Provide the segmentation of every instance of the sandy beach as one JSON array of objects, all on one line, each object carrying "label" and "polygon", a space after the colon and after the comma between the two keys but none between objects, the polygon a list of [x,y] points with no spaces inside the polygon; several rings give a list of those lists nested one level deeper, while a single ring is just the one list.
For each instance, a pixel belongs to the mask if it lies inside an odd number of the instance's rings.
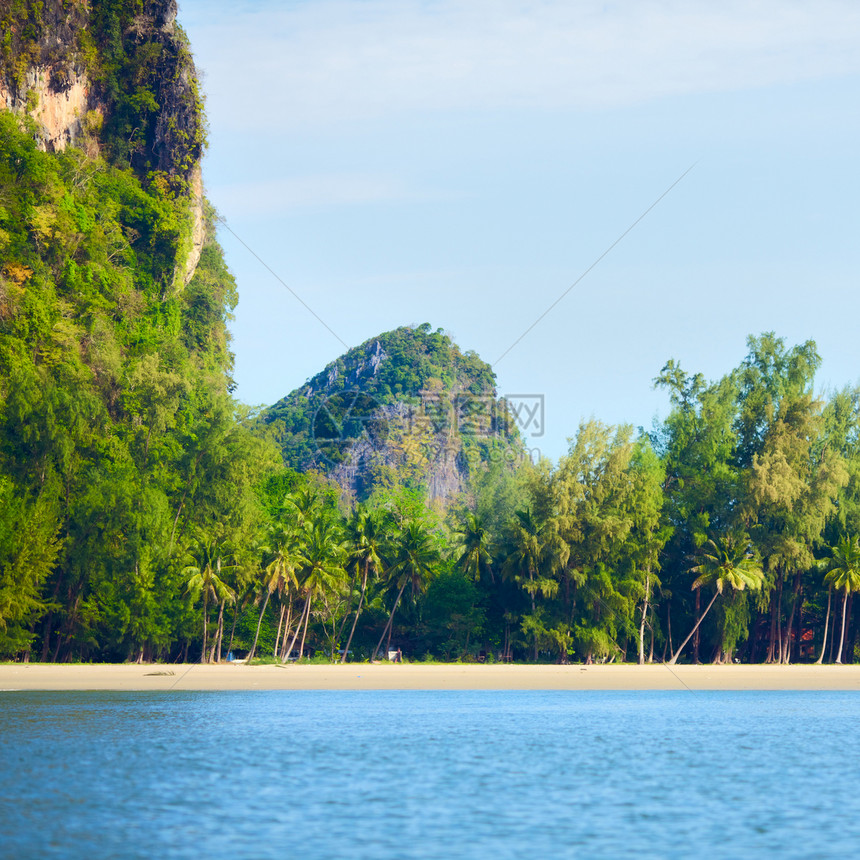
[{"label": "sandy beach", "polygon": [[695,690],[860,690],[860,666],[708,666],[620,665],[598,666],[384,664],[258,666],[232,665],[178,665],[94,664],[88,665],[0,664],[0,691],[25,690],[65,691],[106,690],[153,691],[284,690]]}]

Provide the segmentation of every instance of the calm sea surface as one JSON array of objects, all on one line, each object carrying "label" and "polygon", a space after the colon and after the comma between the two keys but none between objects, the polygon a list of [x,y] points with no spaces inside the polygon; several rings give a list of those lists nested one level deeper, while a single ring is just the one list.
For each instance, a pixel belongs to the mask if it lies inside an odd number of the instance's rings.
[{"label": "calm sea surface", "polygon": [[846,857],[860,854],[860,696],[850,693],[472,692],[45,693],[0,692],[0,856],[84,858],[407,858],[682,857],[703,853],[715,857]]}]

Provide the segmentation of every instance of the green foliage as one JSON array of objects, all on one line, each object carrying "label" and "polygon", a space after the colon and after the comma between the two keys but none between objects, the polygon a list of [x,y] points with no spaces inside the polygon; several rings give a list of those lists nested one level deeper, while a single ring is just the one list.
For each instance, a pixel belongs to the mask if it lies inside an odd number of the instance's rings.
[{"label": "green foliage", "polygon": [[358,497],[365,500],[376,490],[387,492],[402,488],[426,488],[436,463],[448,459],[464,471],[477,472],[481,465],[503,456],[517,438],[515,429],[495,395],[495,378],[492,369],[471,352],[463,353],[441,330],[433,331],[427,323],[414,327],[404,327],[382,334],[347,352],[302,387],[267,410],[264,419],[277,426],[286,464],[299,469],[319,468],[330,471],[351,456],[356,441],[366,439],[371,448],[362,465]]},{"label": "green foliage", "polygon": [[29,648],[33,638],[32,626],[49,607],[43,595],[43,586],[50,574],[61,548],[59,537],[60,521],[49,491],[32,498],[16,489],[11,479],[0,475],[0,654],[14,654]]},{"label": "green foliage", "polygon": [[860,543],[854,536],[845,536],[831,549],[832,562],[824,580],[833,586],[837,591],[841,591],[846,595],[856,591],[860,591]]},{"label": "green foliage", "polygon": [[[124,0],[84,3],[0,0],[0,74],[25,110],[37,107],[24,84],[29,68],[50,65],[56,86],[83,65],[96,109],[81,118],[88,149],[47,155],[35,146],[33,121],[0,112],[0,656],[49,659],[217,659],[222,646],[268,659],[336,660],[341,649],[370,657],[385,645],[445,659],[614,660],[657,658],[727,659],[744,642],[744,659],[797,660],[805,625],[819,626],[831,587],[842,599],[837,661],[857,650],[849,599],[859,588],[856,534],[860,528],[860,392],[846,388],[825,402],[813,393],[820,358],[812,341],[791,348],[771,332],[748,339],[748,353],[736,369],[713,383],[669,360],[655,382],[668,391],[672,411],[648,438],[594,421],[581,424],[559,464],[521,462],[522,446],[488,365],[427,324],[393,330],[352,349],[260,417],[234,402],[228,323],[237,300],[237,287],[215,239],[215,213],[205,204],[206,237],[193,279],[183,284],[193,222],[190,188],[205,140],[200,93],[185,36],[168,16],[173,6]],[[429,483],[439,463],[469,478],[469,492],[452,502],[445,519],[427,504]],[[351,497],[325,477],[354,458],[362,443],[362,482]],[[677,630],[692,631],[677,649]],[[288,469],[271,440],[277,435]]]},{"label": "green foliage", "polygon": [[486,610],[480,606],[481,593],[470,577],[455,567],[442,572],[431,581],[422,604],[421,620],[418,626],[420,632],[424,632],[422,644],[429,652],[445,660],[452,660],[468,654],[470,642],[480,643],[484,632]]},{"label": "green foliage", "polygon": [[89,656],[138,657],[163,654],[197,632],[192,609],[184,604],[180,559],[195,534],[224,534],[243,556],[261,515],[254,487],[275,464],[277,455],[228,395],[232,363],[226,326],[236,287],[223,262],[211,224],[199,267],[187,290],[177,294],[171,289],[189,219],[188,200],[155,183],[146,189],[135,174],[72,150],[59,155],[40,152],[12,114],[0,113],[0,479],[6,496],[0,568],[6,599],[0,601],[0,624],[7,630],[0,653],[18,654],[35,639],[44,657]]},{"label": "green foliage", "polygon": [[145,5],[135,0],[105,0],[91,5],[89,26],[81,32],[81,47],[89,75],[99,88],[107,108],[101,139],[114,163],[129,164],[141,177],[156,171],[149,184],[155,186],[159,175],[165,178],[173,191],[182,191],[192,169],[199,161],[205,142],[205,128],[202,111],[202,102],[186,37],[179,27],[154,17]]}]

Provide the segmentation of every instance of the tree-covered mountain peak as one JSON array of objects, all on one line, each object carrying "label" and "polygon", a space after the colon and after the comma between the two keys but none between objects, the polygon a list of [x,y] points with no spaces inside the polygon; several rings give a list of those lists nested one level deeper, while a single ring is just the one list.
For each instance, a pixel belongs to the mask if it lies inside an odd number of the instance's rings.
[{"label": "tree-covered mountain peak", "polygon": [[405,326],[380,334],[349,350],[285,399],[297,396],[308,398],[324,393],[330,394],[354,387],[377,397],[384,403],[404,397],[419,397],[424,391],[467,392],[477,395],[495,396],[495,376],[491,367],[471,351],[464,352],[441,328],[434,331],[428,322],[417,326]]},{"label": "tree-covered mountain peak", "polygon": [[448,334],[427,324],[404,326],[379,335],[346,352],[305,383],[266,411],[264,420],[276,425],[286,464],[302,470],[317,469],[330,475],[348,492],[362,499],[378,490],[401,486],[424,489],[430,498],[445,501],[466,490],[476,467],[503,451],[509,459],[519,440],[503,402],[497,399],[493,369],[474,352],[461,350]]}]

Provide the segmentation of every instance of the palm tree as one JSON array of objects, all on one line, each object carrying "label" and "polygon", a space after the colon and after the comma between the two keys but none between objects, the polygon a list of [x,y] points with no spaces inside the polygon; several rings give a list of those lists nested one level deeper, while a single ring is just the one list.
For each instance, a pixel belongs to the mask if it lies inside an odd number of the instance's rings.
[{"label": "palm tree", "polygon": [[309,484],[288,495],[284,500],[283,507],[287,515],[291,519],[300,527],[311,527],[323,514],[323,501],[316,487]]},{"label": "palm tree", "polygon": [[302,531],[302,544],[299,548],[300,572],[300,588],[305,592],[305,602],[296,632],[286,653],[290,655],[301,628],[303,633],[298,656],[303,655],[312,602],[315,597],[327,590],[333,592],[347,575],[343,567],[344,546],[335,524],[327,518],[320,518],[312,525],[307,525]]},{"label": "palm tree", "polygon": [[[511,549],[506,559],[505,564],[506,569],[515,571],[515,578],[525,589],[530,596],[532,612],[535,612],[535,589],[533,584],[539,568],[542,550],[541,539],[541,527],[529,508],[523,510],[516,510],[513,528]],[[523,571],[527,576],[529,584],[524,584]]]},{"label": "palm tree", "polygon": [[465,572],[470,573],[475,581],[480,581],[482,569],[489,574],[490,581],[494,582],[490,549],[490,535],[481,517],[469,511],[465,517],[460,528],[456,533],[459,537],[459,545],[457,549],[459,553],[457,563]]},{"label": "palm tree", "polygon": [[219,619],[212,651],[209,657],[209,662],[214,656],[215,645],[218,641],[223,627],[223,612],[225,603],[236,599],[235,592],[223,581],[222,574],[231,567],[222,564],[222,549],[214,541],[210,543],[201,542],[200,546],[201,552],[201,563],[185,567],[182,572],[187,578],[187,591],[196,597],[203,596],[203,642],[200,662],[207,662],[208,616],[208,603],[211,598],[219,603]]},{"label": "palm tree", "polygon": [[723,593],[726,586],[735,591],[742,591],[748,588],[754,591],[760,590],[764,577],[764,573],[751,552],[748,539],[729,534],[722,538],[707,540],[706,549],[702,554],[703,561],[690,570],[699,575],[692,585],[694,591],[705,585],[715,585],[714,595],[690,633],[669,661],[669,665],[674,665],[684,648],[698,629],[719,595]]},{"label": "palm tree", "polygon": [[390,642],[394,616],[407,586],[411,586],[411,592],[414,597],[422,592],[433,573],[433,567],[440,559],[440,555],[433,543],[433,537],[420,520],[411,520],[406,523],[397,540],[394,562],[389,572],[393,581],[399,588],[390,616],[377,645],[372,654],[371,660],[376,657],[387,634]]},{"label": "palm tree", "polygon": [[845,633],[848,599],[851,592],[860,591],[860,545],[855,537],[845,536],[831,551],[833,561],[825,580],[837,590],[844,590],[841,633],[836,663],[841,665]]},{"label": "palm tree", "polygon": [[382,554],[382,544],[383,536],[381,515],[358,505],[348,525],[348,536],[351,547],[350,562],[357,567],[362,567],[362,579],[359,603],[347,641],[344,647],[341,663],[345,663],[365,598],[369,571],[378,572],[383,563]]},{"label": "palm tree", "polygon": [[[560,583],[550,576],[545,576],[543,572],[556,573],[567,565],[570,555],[570,547],[559,535],[557,529],[549,527],[537,519],[530,509],[515,511],[510,550],[505,562],[505,569],[514,572],[515,581],[522,586],[529,596],[531,604],[531,618],[537,618],[536,596],[539,594],[545,598],[553,598],[556,594]],[[537,661],[539,654],[539,638],[534,625],[526,625],[534,634],[534,660]]]},{"label": "palm tree", "polygon": [[262,621],[271,595],[276,592],[280,595],[292,585],[298,586],[295,572],[298,560],[295,548],[295,530],[292,524],[281,522],[272,525],[269,529],[269,546],[261,548],[271,556],[271,560],[263,569],[260,584],[263,588],[264,596],[253,643],[248,659],[249,664],[253,659],[256,649]]}]

